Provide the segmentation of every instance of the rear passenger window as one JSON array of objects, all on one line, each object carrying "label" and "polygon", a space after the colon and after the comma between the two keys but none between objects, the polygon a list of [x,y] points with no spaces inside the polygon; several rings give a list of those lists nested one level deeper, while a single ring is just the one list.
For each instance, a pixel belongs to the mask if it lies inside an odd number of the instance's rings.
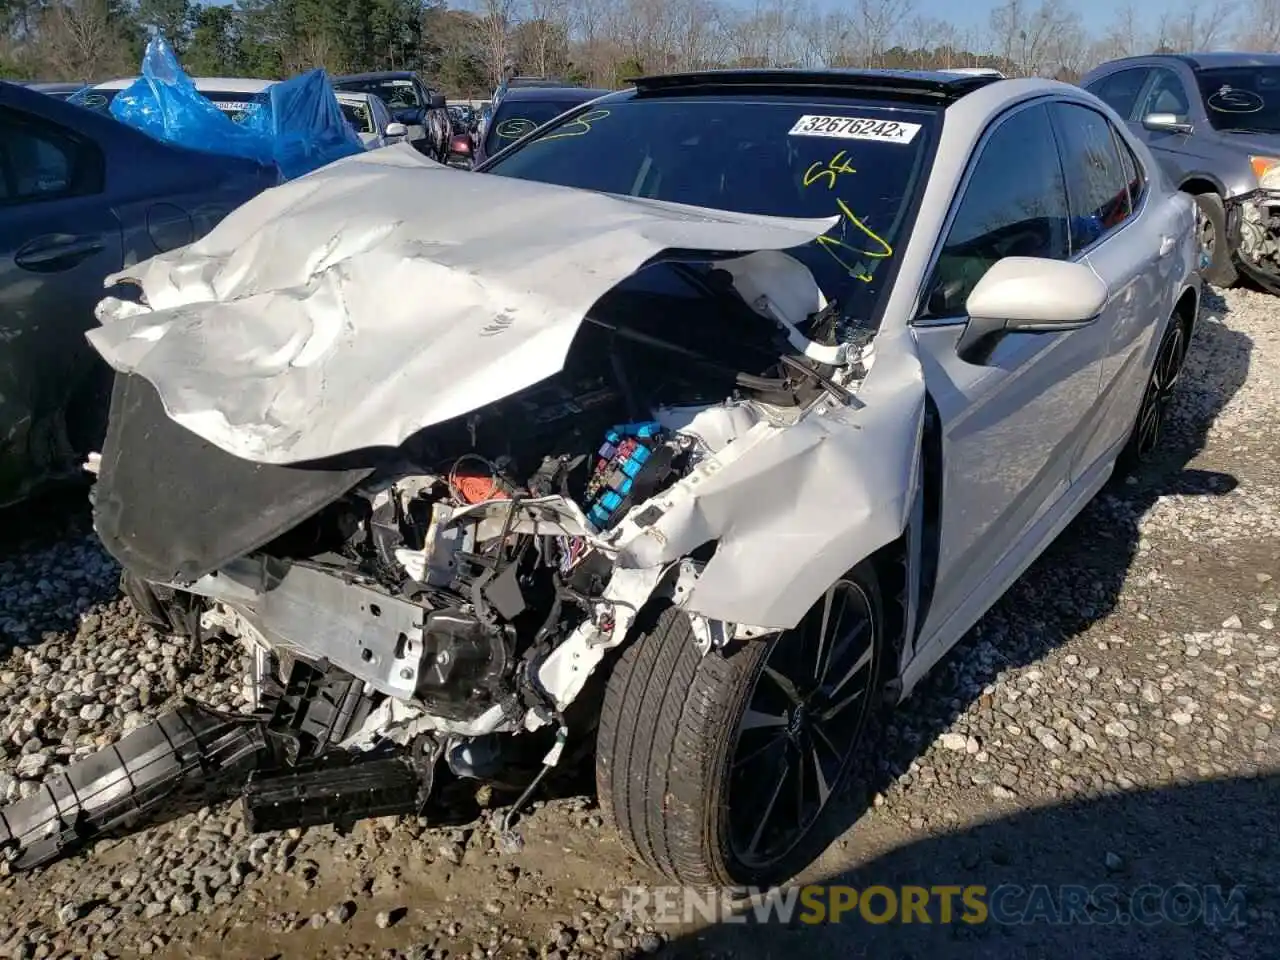
[{"label": "rear passenger window", "polygon": [[1109,121],[1098,111],[1076,104],[1059,102],[1052,105],[1066,179],[1071,218],[1071,245],[1074,252],[1089,246],[1123,223],[1132,213],[1129,192],[1129,180],[1123,166],[1115,132]]},{"label": "rear passenger window", "polygon": [[948,317],[962,315],[970,292],[990,267],[1006,256],[1021,256],[1065,259],[1069,256],[1067,200],[1060,161],[1046,107],[1040,105],[1023,109],[1000,122],[986,142],[965,185],[928,287],[923,317]]},{"label": "rear passenger window", "polygon": [[0,109],[0,204],[31,203],[96,192],[101,189],[101,158],[95,148],[58,126],[14,110]]}]

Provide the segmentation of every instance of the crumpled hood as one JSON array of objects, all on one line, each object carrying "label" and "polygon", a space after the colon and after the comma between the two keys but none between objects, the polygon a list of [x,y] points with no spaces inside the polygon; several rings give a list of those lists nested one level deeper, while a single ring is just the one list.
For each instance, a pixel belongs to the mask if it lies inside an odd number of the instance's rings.
[{"label": "crumpled hood", "polygon": [[115,370],[139,375],[154,384],[170,418],[231,454],[262,463],[297,463],[375,446],[397,446],[418,430],[496,401],[558,372],[585,314],[603,294],[651,261],[685,252],[724,254],[793,248],[830,229],[835,220],[797,220],[734,214],[451,170],[401,145],[344,160],[262,194],[230,215],[201,240],[107,279],[133,279],[143,287],[148,307],[107,297],[97,310],[102,326],[88,334],[92,344]]}]

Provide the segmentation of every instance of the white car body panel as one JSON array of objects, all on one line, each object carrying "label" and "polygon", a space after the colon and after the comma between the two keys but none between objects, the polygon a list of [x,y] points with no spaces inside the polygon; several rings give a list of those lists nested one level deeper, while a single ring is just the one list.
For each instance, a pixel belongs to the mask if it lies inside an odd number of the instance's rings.
[{"label": "white car body panel", "polygon": [[[787,220],[726,213],[620,198],[508,178],[473,177],[426,160],[406,145],[347,159],[264,193],[235,211],[199,242],[125,271],[143,288],[151,309],[108,298],[99,307],[101,327],[88,333],[93,346],[119,371],[137,373],[156,385],[172,418],[233,455],[270,464],[306,461],[376,445],[396,446],[424,427],[470,412],[558,372],[587,309],[607,290],[668,249],[743,251],[782,249],[809,241],[831,227],[832,220]],[[502,218],[469,216],[476,209],[504,209]],[[416,214],[403,206],[405,195],[417,196]]]},{"label": "white car body panel", "polygon": [[[874,343],[874,359],[851,405],[823,401],[788,421],[771,422],[766,410],[752,427],[652,501],[661,514],[641,528],[629,517],[602,539],[616,557],[614,597],[636,605],[692,550],[712,540],[719,547],[679,602],[708,619],[766,629],[792,627],[835,578],[910,529],[907,626],[897,674],[901,696],[963,635],[1100,487],[1125,439],[1161,333],[1179,299],[1199,286],[1190,204],[1159,179],[1150,153],[1096,99],[1072,86],[1041,80],[1010,80],[977,89],[949,107],[913,231],[897,251],[898,269]],[[234,455],[265,463],[291,463],[376,444],[395,445],[415,431],[506,396],[557,371],[585,313],[600,295],[669,249],[736,251],[782,250],[820,235],[830,222],[752,217],[449,171],[404,148],[343,161],[265,194],[236,213],[205,240],[129,271],[146,293],[150,309],[107,299],[89,339],[115,369],[139,374],[157,387],[171,418]],[[1149,195],[1134,217],[1078,256],[1108,287],[1108,303],[1097,319],[1069,330],[1008,333],[986,364],[960,359],[965,315],[915,323],[937,248],[988,131],[1028,103],[1078,103],[1106,114],[1149,172]],[[936,576],[921,604],[922,432],[930,405],[941,435],[942,473]],[[583,677],[558,661],[605,649],[585,626],[543,668],[550,688],[566,703]],[[400,182],[430,194],[431,217],[405,215]],[[501,219],[464,216],[478,205],[504,211]],[[419,300],[402,296],[409,287],[431,292]]]}]

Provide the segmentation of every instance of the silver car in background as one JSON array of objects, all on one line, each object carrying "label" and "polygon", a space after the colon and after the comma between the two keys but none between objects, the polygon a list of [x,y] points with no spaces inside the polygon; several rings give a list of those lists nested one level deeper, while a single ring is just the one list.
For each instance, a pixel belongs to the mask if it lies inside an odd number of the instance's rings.
[{"label": "silver car in background", "polygon": [[1195,197],[1201,213],[1202,242],[1206,255],[1206,279],[1218,285],[1229,286],[1242,273],[1272,293],[1280,293],[1280,54],[1205,53],[1155,55],[1122,59],[1103,64],[1084,77],[1081,85],[1112,107],[1148,147],[1176,186]]},{"label": "silver car in background", "polygon": [[367,150],[380,148],[404,141],[407,137],[408,129],[406,125],[393,120],[384,101],[375,94],[346,91],[336,91],[335,95],[344,118],[356,132]]}]

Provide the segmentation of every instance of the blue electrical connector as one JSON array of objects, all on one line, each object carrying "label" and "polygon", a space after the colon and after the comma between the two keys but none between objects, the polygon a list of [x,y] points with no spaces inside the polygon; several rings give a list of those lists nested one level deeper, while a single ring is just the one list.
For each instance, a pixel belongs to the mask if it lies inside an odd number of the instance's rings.
[{"label": "blue electrical connector", "polygon": [[599,450],[596,467],[588,487],[588,493],[593,499],[586,518],[597,532],[608,527],[625,507],[637,480],[653,456],[654,446],[662,433],[662,425],[654,420],[614,426],[606,432],[605,442]]}]

